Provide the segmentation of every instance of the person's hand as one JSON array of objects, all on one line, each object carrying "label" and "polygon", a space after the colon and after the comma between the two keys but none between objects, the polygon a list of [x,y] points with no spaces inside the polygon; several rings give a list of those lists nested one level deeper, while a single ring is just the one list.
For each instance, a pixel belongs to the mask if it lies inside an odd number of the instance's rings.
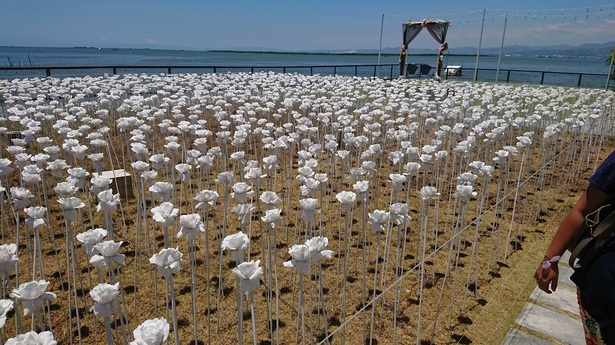
[{"label": "person's hand", "polygon": [[549,294],[552,292],[555,292],[558,284],[559,271],[557,263],[553,263],[547,268],[543,268],[543,262],[538,267],[534,275],[535,280],[539,288],[543,291]]}]

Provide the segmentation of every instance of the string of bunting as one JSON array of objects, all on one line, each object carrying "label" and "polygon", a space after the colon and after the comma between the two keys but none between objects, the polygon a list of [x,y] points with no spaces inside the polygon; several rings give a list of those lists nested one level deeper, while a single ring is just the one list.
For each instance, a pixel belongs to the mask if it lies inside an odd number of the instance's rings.
[{"label": "string of bunting", "polygon": [[387,18],[401,18],[405,21],[420,20],[427,18],[434,18],[450,20],[454,24],[466,24],[478,22],[482,21],[482,12],[485,11],[485,20],[490,19],[493,21],[500,18],[504,18],[507,14],[509,20],[540,20],[544,21],[551,20],[555,21],[578,20],[584,20],[605,18],[613,18],[613,12],[615,12],[615,4],[604,5],[559,9],[546,9],[530,10],[508,9],[489,9],[460,12],[433,14],[421,16],[414,15],[384,14]]}]

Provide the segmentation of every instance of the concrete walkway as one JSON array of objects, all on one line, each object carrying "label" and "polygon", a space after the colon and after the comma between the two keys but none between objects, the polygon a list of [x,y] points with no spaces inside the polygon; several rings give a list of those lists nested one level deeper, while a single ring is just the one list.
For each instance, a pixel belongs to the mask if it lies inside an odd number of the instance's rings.
[{"label": "concrete walkway", "polygon": [[585,339],[576,296],[576,285],[569,279],[574,270],[567,265],[570,252],[566,252],[559,262],[560,278],[557,291],[551,294],[544,293],[536,287],[530,296],[528,301],[515,323],[511,328],[502,344],[507,345],[547,345],[556,344],[585,345]]}]

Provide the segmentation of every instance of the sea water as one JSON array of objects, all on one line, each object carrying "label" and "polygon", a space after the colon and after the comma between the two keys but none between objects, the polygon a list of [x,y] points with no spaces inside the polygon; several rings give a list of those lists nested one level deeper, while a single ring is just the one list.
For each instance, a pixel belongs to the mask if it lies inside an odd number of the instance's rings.
[{"label": "sea water", "polygon": [[[357,54],[334,54],[255,52],[167,50],[145,49],[78,48],[1,47],[0,47],[0,66],[109,66],[132,65],[140,66],[153,65],[172,65],[183,66],[208,65],[231,66],[285,66],[378,64],[378,54],[361,55]],[[605,73],[609,70],[604,59],[594,58],[563,58],[508,56],[502,56],[500,69],[562,72]],[[465,68],[474,68],[477,56],[459,55],[444,55],[444,65],[459,65]],[[427,55],[409,55],[407,59],[409,63],[436,65],[436,57]],[[499,56],[480,56],[478,63],[479,68],[497,68]],[[398,63],[398,55],[382,54],[379,63],[386,64]]]},{"label": "sea water", "polygon": [[[356,65],[399,64],[399,55],[395,54],[331,54],[297,53],[175,50],[92,48],[53,48],[31,47],[0,47],[0,67],[13,66],[57,67],[72,66],[239,66],[253,67],[266,66],[323,66]],[[526,81],[540,83],[541,72],[574,73],[569,75],[563,74],[559,75],[549,74],[545,84],[575,86],[579,73],[600,75],[600,76],[583,75],[584,85],[589,79],[594,86],[604,86],[608,69],[604,59],[594,58],[562,58],[511,56],[486,56],[480,56],[478,60],[478,68],[495,70],[481,72],[483,80],[495,79],[498,63],[502,72],[498,76],[499,80],[505,81],[509,78],[513,81]],[[461,66],[466,79],[473,75],[477,60],[476,56],[466,55],[444,55],[443,66]],[[436,65],[436,57],[427,55],[408,55],[407,63]],[[516,72],[511,77],[507,70],[535,71],[537,73],[524,73]],[[398,73],[397,68],[393,74]]]}]

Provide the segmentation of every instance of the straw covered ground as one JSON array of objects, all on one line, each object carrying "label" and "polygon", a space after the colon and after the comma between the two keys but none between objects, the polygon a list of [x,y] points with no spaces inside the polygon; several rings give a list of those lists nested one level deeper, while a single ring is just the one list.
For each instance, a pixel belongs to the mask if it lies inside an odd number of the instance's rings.
[{"label": "straw covered ground", "polygon": [[[46,291],[57,295],[26,316],[19,297],[2,330],[3,341],[29,331],[51,330],[58,344],[128,343],[143,335],[134,329],[151,318],[165,318],[169,343],[238,343],[273,344],[312,343],[353,344],[491,344],[501,342],[533,287],[531,275],[557,225],[585,187],[584,179],[615,146],[612,138],[613,94],[607,91],[406,80],[387,80],[257,73],[214,75],[138,75],[1,81],[3,150],[0,171],[5,200],[2,204],[2,245],[18,244],[18,262],[2,266],[2,298],[9,299],[12,289],[31,281],[47,280]],[[250,240],[239,262],[259,261],[255,280],[241,279],[233,272],[237,252],[221,245],[241,231]],[[87,256],[77,235],[101,227],[119,250],[103,253],[100,245]],[[168,246],[182,252],[181,267],[166,279],[149,260]],[[101,171],[122,168],[132,175],[127,188],[92,180]],[[97,303],[90,294],[102,283],[111,298]],[[35,226],[32,206],[45,206],[44,224]],[[174,215],[153,216],[164,202],[177,210]],[[304,244],[315,237],[327,245],[317,250]],[[62,198],[79,198],[76,208],[58,201]],[[91,265],[91,255],[100,255],[105,265]],[[250,291],[238,299],[238,283]],[[111,200],[97,194],[112,187]]]}]

